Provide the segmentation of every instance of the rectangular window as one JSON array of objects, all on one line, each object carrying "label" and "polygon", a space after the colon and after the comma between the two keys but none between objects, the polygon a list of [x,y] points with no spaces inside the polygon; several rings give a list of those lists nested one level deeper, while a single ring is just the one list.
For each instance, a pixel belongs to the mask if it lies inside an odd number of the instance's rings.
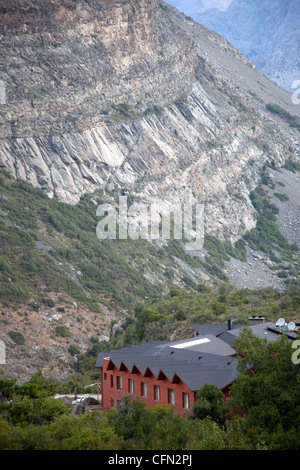
[{"label": "rectangular window", "polygon": [[133,394],[134,392],[134,383],[133,379],[129,379],[128,383],[128,387],[129,393]]},{"label": "rectangular window", "polygon": [[168,392],[168,403],[174,405],[175,403],[175,393],[173,389],[169,389]]},{"label": "rectangular window", "polygon": [[113,375],[111,375],[110,378],[110,386],[112,389],[114,384],[113,383]]},{"label": "rectangular window", "polygon": [[189,407],[189,394],[184,392],[183,392],[182,396],[183,400],[183,408],[188,409]]},{"label": "rectangular window", "polygon": [[107,380],[107,373],[104,373],[104,380]]},{"label": "rectangular window", "polygon": [[141,384],[141,396],[146,397],[147,397],[147,384],[143,382]]},{"label": "rectangular window", "polygon": [[122,388],[122,378],[121,376],[117,376],[117,389],[122,390],[123,386]]},{"label": "rectangular window", "polygon": [[160,387],[156,385],[154,387],[154,397],[156,401],[160,401]]}]

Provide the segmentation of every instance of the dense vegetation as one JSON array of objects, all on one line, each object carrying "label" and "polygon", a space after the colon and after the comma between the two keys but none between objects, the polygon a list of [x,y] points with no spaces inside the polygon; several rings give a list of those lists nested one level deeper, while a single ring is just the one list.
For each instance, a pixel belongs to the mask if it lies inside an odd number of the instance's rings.
[{"label": "dense vegetation", "polygon": [[198,399],[190,416],[182,417],[174,413],[172,408],[157,406],[150,410],[146,408],[143,402],[125,397],[116,410],[96,411],[75,416],[71,413],[71,405],[65,405],[62,400],[52,398],[58,383],[52,379],[44,379],[41,373],[36,373],[26,385],[16,385],[14,380],[0,379],[1,402],[0,407],[0,449],[37,450],[89,450],[104,449],[163,450],[174,449],[178,450],[271,449],[299,450],[300,415],[300,370],[298,365],[292,362],[292,344],[282,335],[278,340],[269,343],[254,336],[250,329],[245,329],[243,334],[236,341],[236,347],[240,360],[239,364],[240,374],[231,391],[231,398],[225,402],[222,393],[214,386],[205,384],[198,394]]},{"label": "dense vegetation", "polygon": [[269,289],[263,289],[255,292],[249,289],[237,289],[223,282],[218,288],[212,288],[200,283],[195,291],[190,292],[174,287],[170,292],[160,299],[154,299],[144,304],[136,305],[133,316],[127,318],[120,328],[116,330],[115,335],[106,346],[111,348],[136,344],[142,341],[167,340],[172,336],[187,337],[194,333],[190,326],[194,323],[224,323],[230,318],[238,323],[247,325],[250,317],[264,316],[270,321],[276,321],[279,316],[284,316],[287,320],[298,319],[300,312],[300,291],[298,287],[291,285],[287,291],[282,293]]}]

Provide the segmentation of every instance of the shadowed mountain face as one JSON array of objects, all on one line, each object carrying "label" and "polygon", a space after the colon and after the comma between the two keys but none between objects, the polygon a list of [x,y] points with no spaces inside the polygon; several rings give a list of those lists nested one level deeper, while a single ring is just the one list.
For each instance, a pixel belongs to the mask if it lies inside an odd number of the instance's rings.
[{"label": "shadowed mountain face", "polygon": [[300,54],[300,3],[296,0],[269,0],[245,2],[244,0],[233,0],[226,11],[221,11],[218,6],[212,5],[212,9],[203,9],[198,1],[179,2],[175,0],[169,0],[171,4],[177,7],[200,23],[215,31],[228,40],[252,61],[256,64],[260,71],[274,81],[289,91],[293,90],[292,85],[295,80],[299,80],[300,64],[299,60]]}]

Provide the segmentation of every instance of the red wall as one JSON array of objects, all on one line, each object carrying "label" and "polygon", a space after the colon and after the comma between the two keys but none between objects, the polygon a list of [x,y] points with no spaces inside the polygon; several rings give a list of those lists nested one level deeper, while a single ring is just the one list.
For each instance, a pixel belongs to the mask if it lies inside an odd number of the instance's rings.
[{"label": "red wall", "polygon": [[[175,398],[174,411],[182,415],[190,413],[192,410],[195,402],[196,394],[189,389],[183,382],[173,383],[165,377],[159,380],[155,376],[145,377],[139,372],[135,373],[125,370],[118,370],[109,359],[103,359],[103,366],[101,374],[102,382],[102,408],[106,409],[112,407],[116,407],[118,402],[126,395],[130,395],[129,388],[129,379],[134,379],[134,394],[131,396],[136,396],[140,397],[142,401],[146,402],[148,407],[151,408],[157,405],[172,406],[168,402],[168,389],[174,389]],[[189,410],[185,409],[183,406],[183,392],[189,394]],[[147,383],[147,398],[141,397],[141,386],[142,382]],[[154,386],[157,385],[160,387],[160,401],[155,400],[154,393]],[[117,389],[117,376],[122,377],[122,390]],[[111,387],[111,375],[113,378],[113,387]],[[112,371],[108,369],[113,368]]]}]

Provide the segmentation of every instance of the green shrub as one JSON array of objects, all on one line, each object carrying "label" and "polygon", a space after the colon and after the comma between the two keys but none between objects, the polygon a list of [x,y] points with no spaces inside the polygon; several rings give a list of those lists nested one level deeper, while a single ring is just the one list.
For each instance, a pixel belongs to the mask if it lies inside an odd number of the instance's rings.
[{"label": "green shrub", "polygon": [[285,194],[279,193],[274,193],[274,194],[280,201],[285,202],[289,201],[289,197]]},{"label": "green shrub", "polygon": [[300,131],[300,120],[298,116],[294,115],[292,115],[284,109],[278,105],[272,104],[268,104],[266,107],[268,111],[269,111],[279,116],[283,119],[290,124],[290,126],[295,128]]},{"label": "green shrub", "polygon": [[255,228],[249,231],[244,235],[244,239],[248,242],[251,248],[255,250],[260,250],[268,254],[272,257],[275,257],[273,250],[277,250],[285,260],[291,260],[294,253],[298,251],[298,247],[294,244],[289,244],[288,240],[282,235],[276,217],[279,211],[277,207],[272,203],[266,193],[261,186],[260,186],[250,193],[250,198],[254,207],[257,211],[257,223]]},{"label": "green shrub", "polygon": [[70,345],[69,349],[68,350],[72,357],[73,356],[74,356],[80,352],[77,346],[75,345]]},{"label": "green shrub", "polygon": [[26,341],[25,338],[22,333],[15,331],[9,331],[9,335],[14,342],[18,345],[24,345]]},{"label": "green shrub", "polygon": [[72,337],[72,334],[70,330],[65,326],[63,326],[59,325],[58,327],[57,325],[55,329],[56,335],[60,336],[64,338],[68,338]]},{"label": "green shrub", "polygon": [[285,169],[290,171],[294,173],[295,173],[300,171],[300,162],[293,160],[290,158],[285,162],[284,167]]}]

